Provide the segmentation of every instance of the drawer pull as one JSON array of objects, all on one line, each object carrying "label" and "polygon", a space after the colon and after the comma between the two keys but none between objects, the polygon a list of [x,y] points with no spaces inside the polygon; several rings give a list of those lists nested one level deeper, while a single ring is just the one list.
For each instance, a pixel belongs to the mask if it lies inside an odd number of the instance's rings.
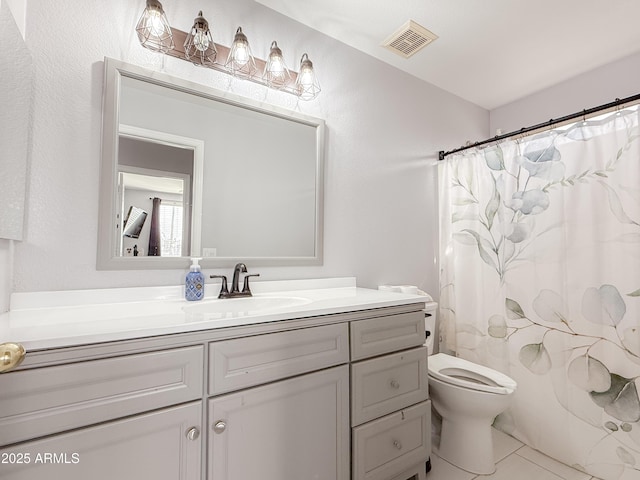
[{"label": "drawer pull", "polygon": [[400,450],[402,449],[402,445],[400,441],[396,440],[393,441],[393,445],[396,449]]},{"label": "drawer pull", "polygon": [[396,380],[391,380],[390,382],[390,386],[394,389],[399,389],[400,387],[400,385],[398,381]]},{"label": "drawer pull", "polygon": [[189,440],[194,441],[199,437],[200,433],[198,428],[196,427],[192,427],[187,431],[186,435]]},{"label": "drawer pull", "polygon": [[24,347],[20,344],[12,343],[4,343],[0,345],[0,373],[8,372],[19,365],[23,360],[26,354]]},{"label": "drawer pull", "polygon": [[226,424],[224,421],[220,420],[221,421],[218,421],[214,424],[213,429],[215,433],[220,434],[224,432],[226,428]]}]

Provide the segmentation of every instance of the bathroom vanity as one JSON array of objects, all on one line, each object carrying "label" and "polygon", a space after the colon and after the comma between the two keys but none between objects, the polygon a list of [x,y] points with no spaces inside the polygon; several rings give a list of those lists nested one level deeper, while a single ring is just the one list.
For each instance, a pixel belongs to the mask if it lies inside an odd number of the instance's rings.
[{"label": "bathroom vanity", "polygon": [[256,282],[254,298],[187,302],[176,298],[179,288],[121,289],[110,294],[119,297],[116,304],[103,291],[86,292],[83,304],[74,306],[56,294],[25,294],[14,299],[14,310],[0,317],[0,341],[21,342],[28,351],[22,365],[0,376],[0,477],[7,480],[48,478],[153,479],[264,480],[311,479],[396,480],[425,479],[425,464],[430,454],[430,403],[428,399],[423,301],[422,297],[356,288],[354,279],[332,279],[320,281]]}]

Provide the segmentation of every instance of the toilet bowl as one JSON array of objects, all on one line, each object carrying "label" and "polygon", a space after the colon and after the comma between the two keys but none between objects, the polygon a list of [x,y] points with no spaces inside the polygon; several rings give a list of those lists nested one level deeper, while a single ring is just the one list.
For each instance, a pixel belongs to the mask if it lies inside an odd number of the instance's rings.
[{"label": "toilet bowl", "polygon": [[428,357],[428,378],[433,407],[442,418],[442,426],[438,456],[458,467],[475,474],[492,474],[495,470],[491,425],[496,416],[506,410],[510,404],[517,385],[513,379],[499,372],[463,359],[440,353]]}]

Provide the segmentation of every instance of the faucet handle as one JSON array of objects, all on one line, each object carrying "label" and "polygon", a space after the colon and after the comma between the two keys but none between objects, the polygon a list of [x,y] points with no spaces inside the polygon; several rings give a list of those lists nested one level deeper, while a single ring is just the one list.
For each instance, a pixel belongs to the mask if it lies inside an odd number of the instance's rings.
[{"label": "faucet handle", "polygon": [[219,298],[226,298],[229,294],[227,283],[227,279],[225,275],[210,275],[210,278],[213,279],[218,278],[222,279],[221,288],[218,299]]},{"label": "faucet handle", "polygon": [[261,275],[259,274],[248,274],[244,276],[244,280],[242,292],[248,294],[248,297],[252,295],[250,290],[249,283],[249,277],[257,277]]}]

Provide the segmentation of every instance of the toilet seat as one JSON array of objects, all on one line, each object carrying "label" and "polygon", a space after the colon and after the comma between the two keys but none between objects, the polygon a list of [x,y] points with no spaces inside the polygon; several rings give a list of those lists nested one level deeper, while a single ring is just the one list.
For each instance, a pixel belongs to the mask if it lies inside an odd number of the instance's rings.
[{"label": "toilet seat", "polygon": [[515,381],[502,373],[484,366],[476,364],[461,358],[441,353],[428,356],[428,375],[433,377],[446,383],[468,389],[503,395],[512,394],[516,389],[517,385]]}]

